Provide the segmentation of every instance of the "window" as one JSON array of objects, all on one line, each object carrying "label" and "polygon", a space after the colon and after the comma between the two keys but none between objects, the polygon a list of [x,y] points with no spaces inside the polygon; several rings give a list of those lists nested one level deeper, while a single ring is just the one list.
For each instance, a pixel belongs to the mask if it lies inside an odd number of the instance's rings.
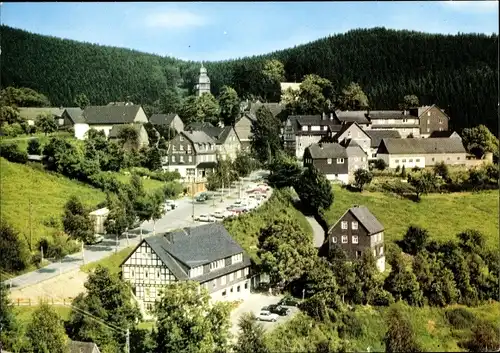
[{"label": "window", "polygon": [[332,164],[332,159],[330,158],[327,159],[327,164]]},{"label": "window", "polygon": [[447,157],[448,162],[450,159],[450,157]]},{"label": "window", "polygon": [[332,238],[332,243],[336,244],[337,242],[337,238],[338,237],[334,236]]},{"label": "window", "polygon": [[171,156],[173,157],[171,158],[173,163],[177,162],[176,161],[176,157],[175,156]]},{"label": "window", "polygon": [[341,229],[348,229],[348,222],[346,221],[342,221],[341,224]]},{"label": "window", "polygon": [[460,157],[457,157],[457,160],[460,160]]},{"label": "window", "polygon": [[210,271],[216,270],[224,267],[224,260],[218,260],[211,263],[210,264]]},{"label": "window", "polygon": [[134,271],[132,270],[131,272],[131,276],[134,277]]},{"label": "window", "polygon": [[376,249],[373,249],[373,256],[376,257],[377,256],[376,251]]},{"label": "window", "polygon": [[399,163],[399,159],[397,159],[396,158],[395,163]]},{"label": "window", "polygon": [[222,293],[222,296],[226,296],[227,292],[225,289]]},{"label": "window", "polygon": [[372,153],[372,157],[375,158],[376,157],[376,153]]},{"label": "window", "polygon": [[342,158],[337,158],[337,164],[343,164],[344,163],[344,159]]},{"label": "window", "polygon": [[239,254],[233,255],[231,258],[231,264],[233,264],[238,263],[243,261],[243,254],[241,253]]},{"label": "window", "polygon": [[212,287],[215,288],[216,286],[216,280],[212,280]]},{"label": "window", "polygon": [[430,132],[430,128],[427,128],[427,132],[429,133]]},{"label": "window", "polygon": [[348,236],[344,235],[343,235],[341,239],[343,244],[348,243]]},{"label": "window", "polygon": [[175,152],[176,150],[176,149],[175,145],[172,145],[172,151]]},{"label": "window", "polygon": [[358,157],[354,157],[354,161],[357,162],[358,161]]},{"label": "window", "polygon": [[184,156],[180,156],[180,162],[183,163],[184,161]]},{"label": "window", "polygon": [[187,145],[187,151],[190,152],[191,152],[191,145]]},{"label": "window", "polygon": [[179,148],[180,151],[184,151],[184,146],[182,145],[180,145]]},{"label": "window", "polygon": [[302,131],[307,131],[307,129],[308,131],[307,126],[302,126]]},{"label": "window", "polygon": [[237,286],[237,292],[240,292],[240,286]]},{"label": "window", "polygon": [[181,142],[185,140],[184,139],[182,135],[178,137],[180,138],[179,139]]},{"label": "window", "polygon": [[416,159],[416,162],[420,162],[420,159]]},{"label": "window", "polygon": [[249,268],[248,267],[244,269],[244,275],[247,276],[248,276],[249,272]]},{"label": "window", "polygon": [[248,289],[248,282],[246,282],[244,286],[245,289]]},{"label": "window", "polygon": [[358,244],[358,236],[352,236],[352,244]]},{"label": "window", "polygon": [[188,162],[190,162],[191,164],[192,160],[192,156],[188,156]]},{"label": "window", "polygon": [[432,159],[433,163],[435,160],[434,156]]},{"label": "window", "polygon": [[362,255],[362,251],[356,251],[356,258],[360,258]]},{"label": "window", "polygon": [[357,221],[353,221],[352,223],[351,221],[351,226],[353,230],[357,230],[358,228],[358,223]]},{"label": "window", "polygon": [[[431,111],[427,112],[427,116],[430,116],[431,115],[430,112]],[[429,121],[429,120],[428,119],[428,121]]]},{"label": "window", "polygon": [[379,250],[379,255],[381,255],[382,257],[383,253],[383,246],[381,246]]},{"label": "window", "polygon": [[225,285],[226,283],[226,276],[222,276],[220,279],[220,281],[221,285]]},{"label": "window", "polygon": [[230,288],[230,293],[233,293],[233,287]]},{"label": "window", "polygon": [[406,159],[402,159],[402,163],[406,163]]},{"label": "window", "polygon": [[413,159],[409,159],[410,164],[412,161],[413,163]]}]

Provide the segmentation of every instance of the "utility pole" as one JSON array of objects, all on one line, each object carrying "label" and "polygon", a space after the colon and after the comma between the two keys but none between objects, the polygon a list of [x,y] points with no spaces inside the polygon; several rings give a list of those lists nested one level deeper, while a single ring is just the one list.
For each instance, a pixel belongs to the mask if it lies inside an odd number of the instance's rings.
[{"label": "utility pole", "polygon": [[31,196],[29,199],[29,237],[30,245],[29,243],[30,251],[32,251],[32,207]]},{"label": "utility pole", "polygon": [[41,255],[41,263],[43,263],[44,254],[43,250],[43,246],[40,247]]},{"label": "utility pole", "polygon": [[116,239],[115,246],[116,244],[115,249],[115,253],[119,252],[118,251],[118,234],[116,234]]},{"label": "utility pole", "polygon": [[195,185],[195,181],[193,177],[192,188],[192,222],[194,222],[195,216]]},{"label": "utility pole", "polygon": [[81,244],[82,256],[82,261],[85,266],[85,261],[84,246],[84,242],[85,241],[81,240]]},{"label": "utility pole", "polygon": [[130,353],[130,331],[127,327],[126,334],[126,345],[125,349],[126,353]]}]

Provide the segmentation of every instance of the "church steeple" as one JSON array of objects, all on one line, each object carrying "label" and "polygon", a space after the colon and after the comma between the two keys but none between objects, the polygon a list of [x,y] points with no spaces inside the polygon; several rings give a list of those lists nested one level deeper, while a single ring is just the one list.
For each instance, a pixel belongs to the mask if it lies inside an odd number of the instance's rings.
[{"label": "church steeple", "polygon": [[210,80],[207,74],[207,69],[204,67],[203,62],[201,62],[200,73],[197,86],[196,87],[197,91],[197,95],[200,96],[204,93],[210,93]]}]

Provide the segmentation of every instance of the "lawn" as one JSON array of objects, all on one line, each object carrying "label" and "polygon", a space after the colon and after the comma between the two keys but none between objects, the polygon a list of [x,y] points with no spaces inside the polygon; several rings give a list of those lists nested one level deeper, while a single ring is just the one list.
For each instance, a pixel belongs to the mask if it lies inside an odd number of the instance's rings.
[{"label": "lawn", "polygon": [[84,272],[89,273],[99,265],[100,265],[109,269],[111,273],[118,273],[120,270],[120,265],[125,259],[133,250],[136,246],[130,246],[111,255],[101,260],[84,265],[80,268]]},{"label": "lawn", "polygon": [[34,138],[38,139],[42,146],[48,143],[51,137],[56,136],[64,138],[69,139],[74,143],[78,143],[81,141],[76,140],[73,135],[67,132],[55,132],[57,133],[50,134],[46,136],[43,133],[39,133],[31,135],[20,135],[14,138],[10,137],[1,137],[0,144],[14,142],[18,145],[21,150],[27,150],[28,143],[30,139]]},{"label": "lawn", "polygon": [[[14,310],[15,315],[22,325],[26,327],[26,325],[30,322],[32,313],[37,309],[37,305],[31,306],[16,306]],[[59,314],[62,320],[68,320],[71,310],[69,306],[52,305],[51,307]]]},{"label": "lawn", "polygon": [[[165,183],[154,179],[142,179],[144,187],[144,190],[148,192],[160,189],[165,185]],[[117,179],[118,180],[124,183],[129,183],[131,178],[131,175],[127,175],[120,173],[113,173],[113,174]]]},{"label": "lawn", "polygon": [[483,233],[486,237],[488,246],[493,247],[498,246],[498,239],[499,227],[498,220],[499,206],[498,191],[487,191],[476,193],[466,192],[462,193],[436,194],[425,195],[419,203],[384,193],[363,191],[363,193],[351,192],[334,185],[334,203],[326,213],[326,219],[329,225],[333,225],[342,215],[346,210],[354,205],[366,205],[385,227],[385,238],[389,241],[401,239],[410,224],[418,225],[428,230],[432,238],[442,240],[456,239],[456,234],[467,229],[475,229]]},{"label": "lawn", "polygon": [[8,221],[19,232],[21,237],[28,242],[30,231],[30,211],[29,202],[31,198],[32,243],[35,248],[39,239],[53,234],[54,228],[44,225],[51,217],[59,223],[59,228],[62,227],[60,223],[64,205],[71,195],[76,195],[88,206],[94,207],[100,202],[105,201],[105,194],[99,190],[76,181],[25,165],[11,163],[0,157],[0,184],[1,192],[0,203],[2,220]]}]

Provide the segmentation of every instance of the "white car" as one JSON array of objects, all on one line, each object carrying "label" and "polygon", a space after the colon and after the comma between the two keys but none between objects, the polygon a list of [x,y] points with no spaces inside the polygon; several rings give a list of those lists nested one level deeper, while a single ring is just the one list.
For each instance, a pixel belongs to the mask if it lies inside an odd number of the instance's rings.
[{"label": "white car", "polygon": [[264,311],[260,311],[260,312],[256,317],[257,320],[260,321],[266,321],[275,322],[278,320],[279,316],[279,315],[272,313],[269,311],[268,311],[262,310]]},{"label": "white car", "polygon": [[213,216],[205,214],[201,214],[203,215],[199,215],[196,219],[195,217],[195,221],[204,222],[216,222],[216,220]]},{"label": "white car", "polygon": [[212,216],[217,219],[224,219],[233,215],[233,213],[228,211],[222,210],[217,210],[210,216]]}]

